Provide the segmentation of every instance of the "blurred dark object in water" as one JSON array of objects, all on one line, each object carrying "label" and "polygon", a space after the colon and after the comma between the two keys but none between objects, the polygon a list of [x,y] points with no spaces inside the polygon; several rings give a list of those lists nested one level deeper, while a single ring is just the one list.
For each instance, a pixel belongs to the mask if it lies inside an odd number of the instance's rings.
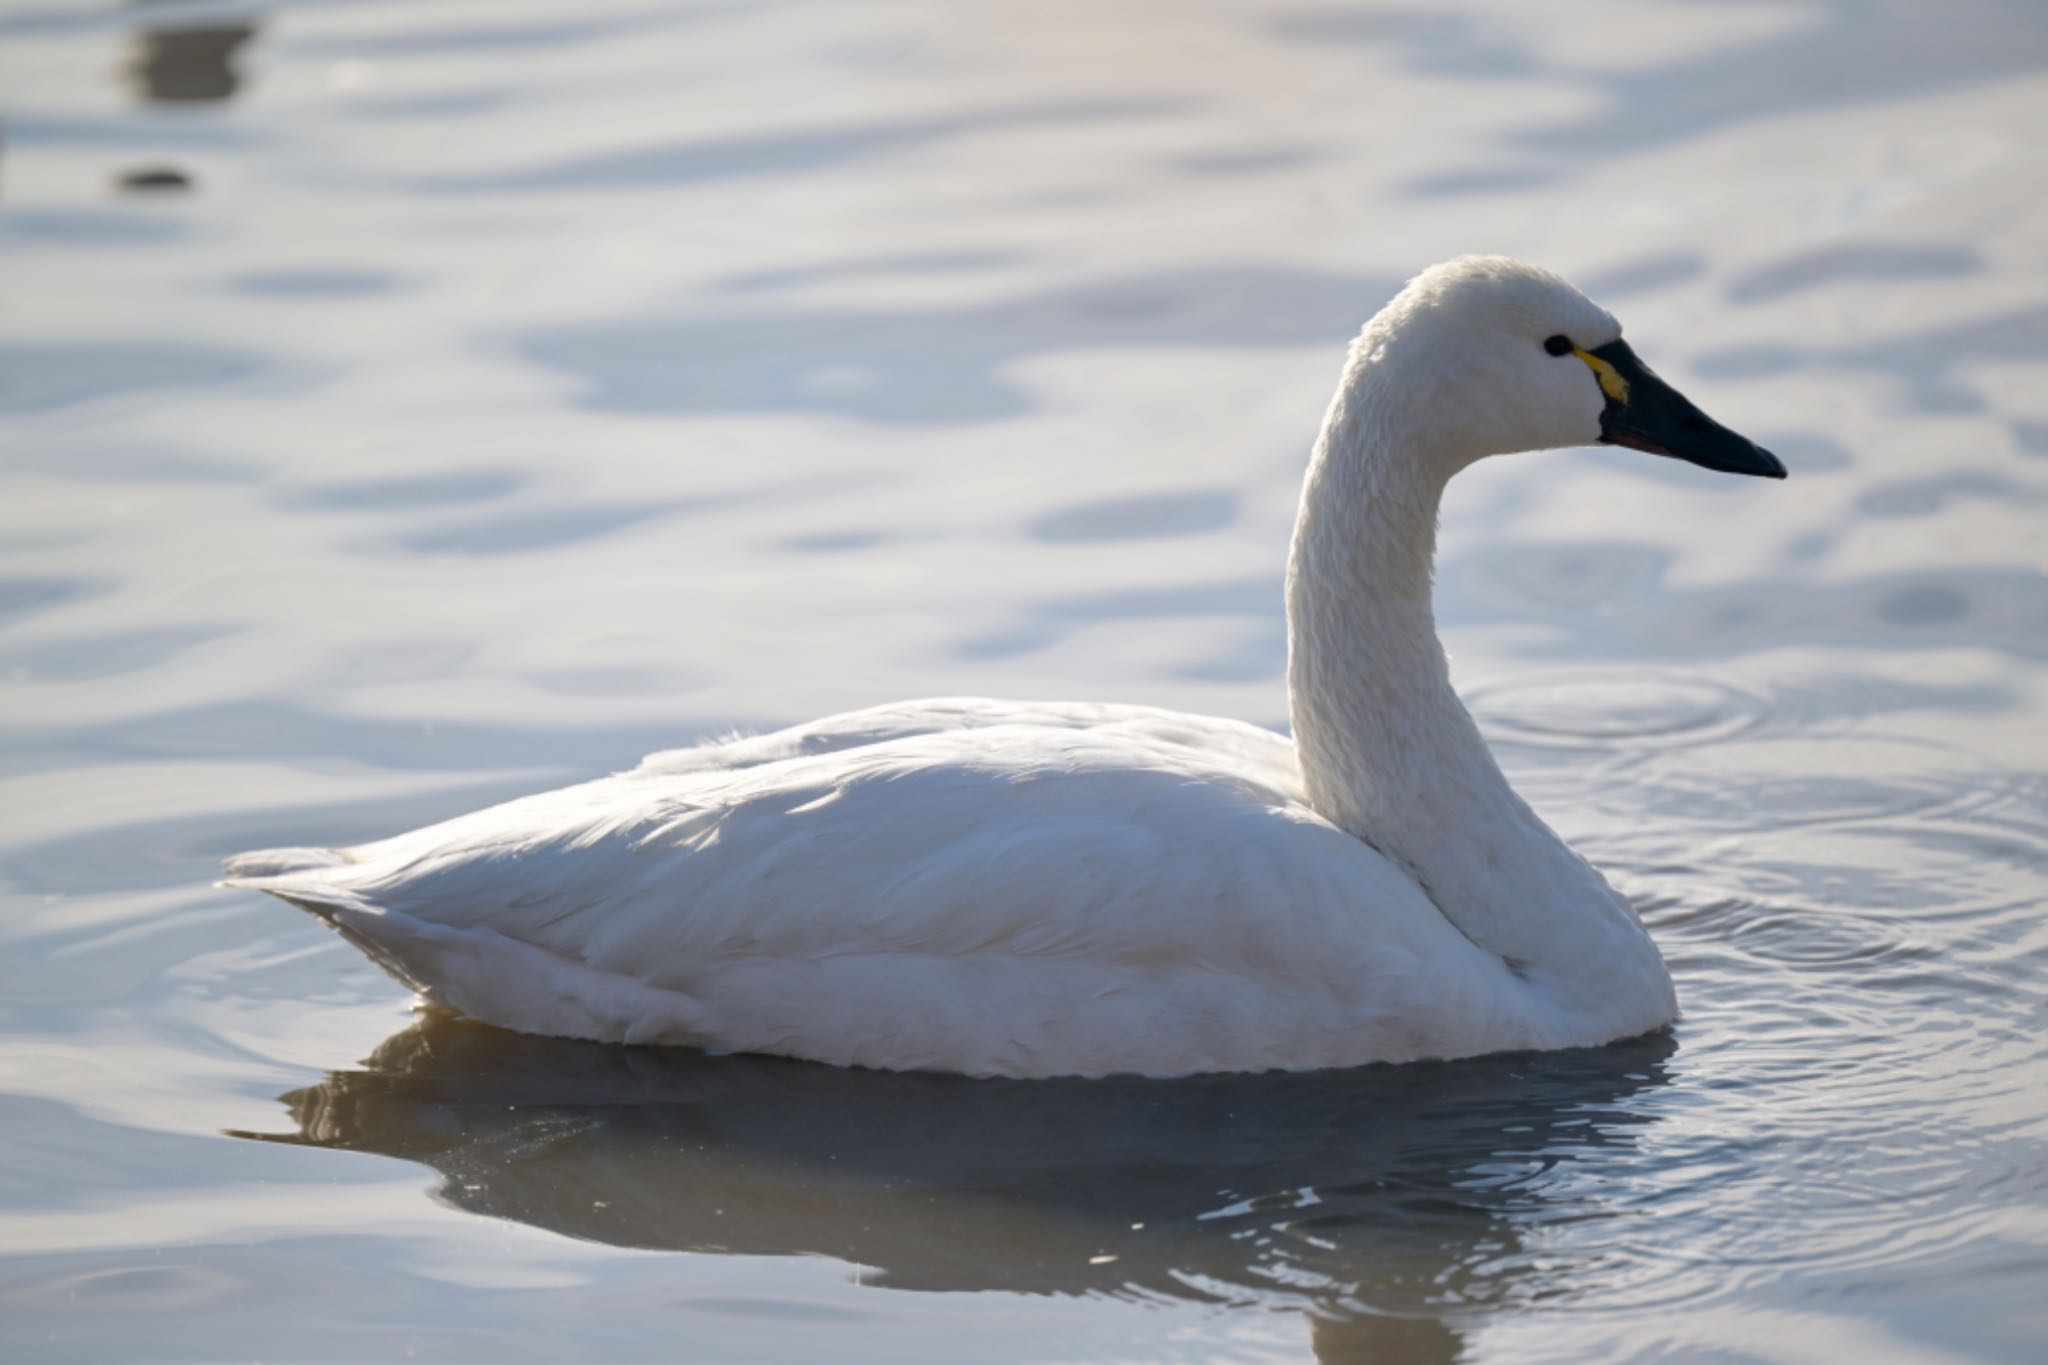
[{"label": "blurred dark object in water", "polygon": [[195,181],[188,172],[166,165],[148,165],[121,172],[116,178],[116,187],[123,193],[185,193],[195,189]]},{"label": "blurred dark object in water", "polygon": [[[235,55],[257,32],[253,23],[180,26],[145,29],[138,33],[124,69],[137,97],[144,103],[201,103],[226,101],[236,95],[242,80],[235,66]],[[145,5],[162,0],[130,0]]]}]

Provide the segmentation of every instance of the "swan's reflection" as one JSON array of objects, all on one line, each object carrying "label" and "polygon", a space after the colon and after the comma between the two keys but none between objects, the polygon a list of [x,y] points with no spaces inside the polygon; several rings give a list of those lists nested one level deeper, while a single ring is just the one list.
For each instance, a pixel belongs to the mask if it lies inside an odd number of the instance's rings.
[{"label": "swan's reflection", "polygon": [[1334,1072],[1145,1081],[987,1081],[838,1069],[801,1062],[534,1038],[431,1015],[385,1042],[363,1067],[286,1096],[300,1132],[277,1140],[405,1157],[443,1174],[439,1197],[458,1208],[618,1246],[732,1254],[823,1254],[873,1269],[864,1282],[906,1289],[1163,1295],[1306,1309],[1322,1360],[1451,1360],[1475,1314],[1563,1287],[1532,1280],[1571,1272],[1522,1253],[1522,1231],[1542,1218],[1584,1215],[1571,1196],[1577,1162],[1612,1160],[1648,1119],[1639,1096],[1661,1082],[1672,1043],[1663,1036],[1588,1051]]}]

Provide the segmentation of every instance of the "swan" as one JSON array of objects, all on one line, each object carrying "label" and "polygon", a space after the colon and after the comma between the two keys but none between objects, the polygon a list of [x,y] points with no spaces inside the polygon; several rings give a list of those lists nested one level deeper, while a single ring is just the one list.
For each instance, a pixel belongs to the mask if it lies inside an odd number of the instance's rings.
[{"label": "swan", "polygon": [[1486,455],[1609,442],[1731,473],[1784,478],[1778,458],[1708,418],[1637,359],[1613,317],[1556,274],[1502,257],[1461,257],[1418,274],[1355,338],[1311,455],[1285,577],[1292,739],[1246,723],[1137,705],[940,699],[877,706],[770,733],[651,755],[635,769],[351,848],[254,851],[228,860],[226,884],[269,892],[317,916],[432,1005],[527,1034],[785,1055],[841,1065],[1021,1078],[1314,1069],[1600,1044],[1665,1028],[1678,1014],[1669,970],[1629,904],[1514,794],[1452,686],[1432,615],[1432,565],[1439,498],[1450,476]]}]

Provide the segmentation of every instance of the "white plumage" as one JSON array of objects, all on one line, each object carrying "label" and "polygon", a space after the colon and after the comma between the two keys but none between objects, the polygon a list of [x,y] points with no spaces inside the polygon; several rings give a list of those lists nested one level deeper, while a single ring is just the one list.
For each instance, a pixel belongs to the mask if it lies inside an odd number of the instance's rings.
[{"label": "white plumage", "polygon": [[1510,791],[1450,684],[1428,603],[1436,505],[1446,478],[1483,454],[1602,440],[1614,410],[1593,368],[1543,348],[1561,334],[1582,351],[1616,341],[1619,326],[1559,278],[1500,258],[1463,258],[1420,275],[1358,338],[1312,459],[1287,577],[1294,741],[1244,723],[1142,707],[949,699],[876,707],[769,734],[651,756],[635,771],[528,798],[351,850],[278,850],[231,859],[230,882],[272,892],[316,914],[429,1001],[507,1028],[583,1038],[778,1053],[844,1064],[1015,1076],[1297,1069],[1598,1043],[1664,1026],[1677,1012],[1665,965],[1629,907]]}]

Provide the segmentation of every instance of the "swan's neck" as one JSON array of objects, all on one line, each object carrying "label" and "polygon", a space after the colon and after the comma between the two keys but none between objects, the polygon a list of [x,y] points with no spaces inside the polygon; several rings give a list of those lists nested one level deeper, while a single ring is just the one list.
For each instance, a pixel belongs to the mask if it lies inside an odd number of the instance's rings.
[{"label": "swan's neck", "polygon": [[1511,792],[1453,688],[1435,627],[1432,592],[1435,533],[1444,480],[1428,450],[1396,449],[1402,425],[1387,404],[1375,402],[1371,375],[1354,368],[1329,415],[1310,464],[1288,565],[1289,685],[1293,727],[1309,802],[1327,819],[1424,874],[1431,850],[1405,836],[1417,821],[1456,815],[1469,824],[1472,805],[1489,806]]},{"label": "swan's neck", "polygon": [[1312,458],[1288,568],[1289,680],[1292,720],[1307,798],[1326,819],[1403,865],[1467,939],[1519,969],[1536,965],[1585,987],[1571,960],[1574,953],[1625,954],[1651,994],[1669,1004],[1668,977],[1632,913],[1596,872],[1575,856],[1512,791],[1453,687],[1435,626],[1431,595],[1437,510],[1448,473],[1468,462],[1458,451],[1432,449],[1426,424],[1408,418],[1397,383],[1373,373],[1371,360],[1355,356]]}]

